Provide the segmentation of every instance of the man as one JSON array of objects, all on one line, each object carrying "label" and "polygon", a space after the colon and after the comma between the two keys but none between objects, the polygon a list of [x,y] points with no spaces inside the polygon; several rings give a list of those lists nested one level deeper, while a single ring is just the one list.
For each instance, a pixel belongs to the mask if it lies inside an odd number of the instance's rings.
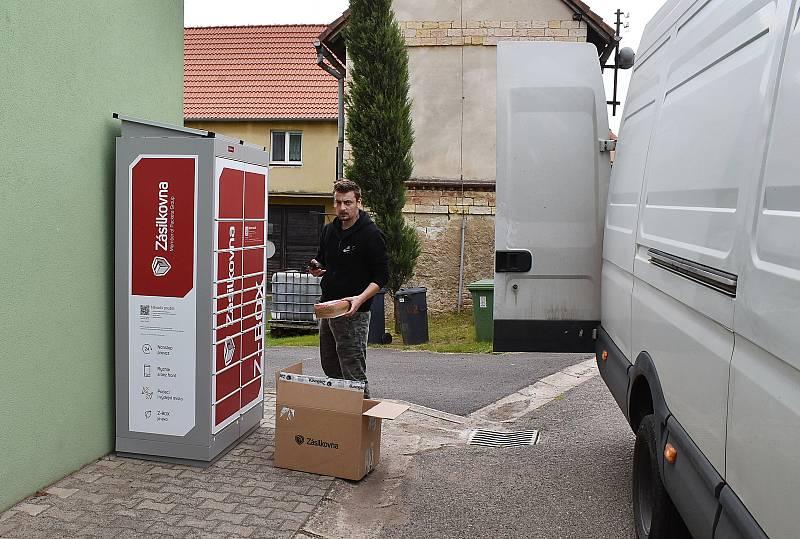
[{"label": "man", "polygon": [[[321,276],[322,301],[345,299],[351,303],[349,311],[340,318],[321,319],[319,324],[321,364],[327,377],[367,382],[366,369],[366,351],[372,298],[388,281],[388,261],[384,234],[361,208],[361,188],[350,180],[340,180],[334,184],[334,204],[336,218],[322,229],[317,257],[311,261],[310,270],[314,276]],[[365,390],[365,398],[370,397],[368,384]]]}]

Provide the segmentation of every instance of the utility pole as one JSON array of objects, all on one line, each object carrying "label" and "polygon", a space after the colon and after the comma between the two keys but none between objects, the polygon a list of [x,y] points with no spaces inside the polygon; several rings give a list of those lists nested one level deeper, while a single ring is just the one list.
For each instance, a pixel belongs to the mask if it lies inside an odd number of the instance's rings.
[{"label": "utility pole", "polygon": [[617,9],[615,13],[616,17],[615,26],[615,33],[614,38],[615,42],[614,51],[614,63],[611,65],[605,64],[602,69],[613,68],[614,72],[613,83],[613,91],[612,100],[606,102],[608,105],[612,105],[612,115],[616,117],[617,106],[621,105],[621,103],[618,99],[618,72],[620,68],[620,53],[621,29],[623,26],[627,27],[629,23],[623,23],[622,18],[623,14],[627,19],[629,14],[624,14],[623,10]]}]

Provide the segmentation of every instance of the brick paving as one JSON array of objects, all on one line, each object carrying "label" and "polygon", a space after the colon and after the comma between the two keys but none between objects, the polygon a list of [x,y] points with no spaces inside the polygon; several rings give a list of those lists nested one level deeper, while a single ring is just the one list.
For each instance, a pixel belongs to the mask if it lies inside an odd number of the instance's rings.
[{"label": "brick paving", "polygon": [[0,538],[133,537],[273,538],[294,537],[334,483],[334,478],[275,468],[273,464],[274,440],[274,392],[265,396],[265,415],[259,428],[211,466],[205,469],[184,465],[166,464],[109,455],[75,472],[34,496],[24,500],[0,515]]}]

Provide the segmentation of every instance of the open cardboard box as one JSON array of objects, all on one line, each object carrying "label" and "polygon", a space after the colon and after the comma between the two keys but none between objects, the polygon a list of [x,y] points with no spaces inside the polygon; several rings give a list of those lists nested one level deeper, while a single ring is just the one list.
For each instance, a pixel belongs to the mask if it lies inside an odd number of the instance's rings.
[{"label": "open cardboard box", "polygon": [[381,423],[383,419],[394,419],[407,410],[408,406],[363,398],[363,391],[316,385],[281,379],[280,373],[302,374],[302,362],[276,371],[275,466],[353,480],[360,480],[380,462]]}]

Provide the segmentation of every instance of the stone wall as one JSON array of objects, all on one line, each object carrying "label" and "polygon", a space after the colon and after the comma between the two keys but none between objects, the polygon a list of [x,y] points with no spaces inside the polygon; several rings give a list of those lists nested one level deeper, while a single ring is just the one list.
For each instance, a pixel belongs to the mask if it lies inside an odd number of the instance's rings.
[{"label": "stone wall", "polygon": [[510,21],[492,20],[450,21],[399,21],[408,47],[427,46],[448,46],[481,45],[492,46],[503,40],[514,41],[550,41],[583,42],[587,40],[588,29],[585,22],[571,20],[526,20]]},{"label": "stone wall", "polygon": [[409,284],[413,286],[424,286],[428,288],[427,301],[430,312],[441,312],[455,310],[458,304],[458,290],[462,221],[464,226],[464,253],[463,306],[471,309],[471,297],[465,285],[476,280],[493,277],[495,192],[493,186],[478,190],[474,188],[461,190],[453,188],[412,188],[408,190],[407,206],[403,210],[407,220],[418,232],[422,245],[422,253],[417,263],[416,271]]}]

